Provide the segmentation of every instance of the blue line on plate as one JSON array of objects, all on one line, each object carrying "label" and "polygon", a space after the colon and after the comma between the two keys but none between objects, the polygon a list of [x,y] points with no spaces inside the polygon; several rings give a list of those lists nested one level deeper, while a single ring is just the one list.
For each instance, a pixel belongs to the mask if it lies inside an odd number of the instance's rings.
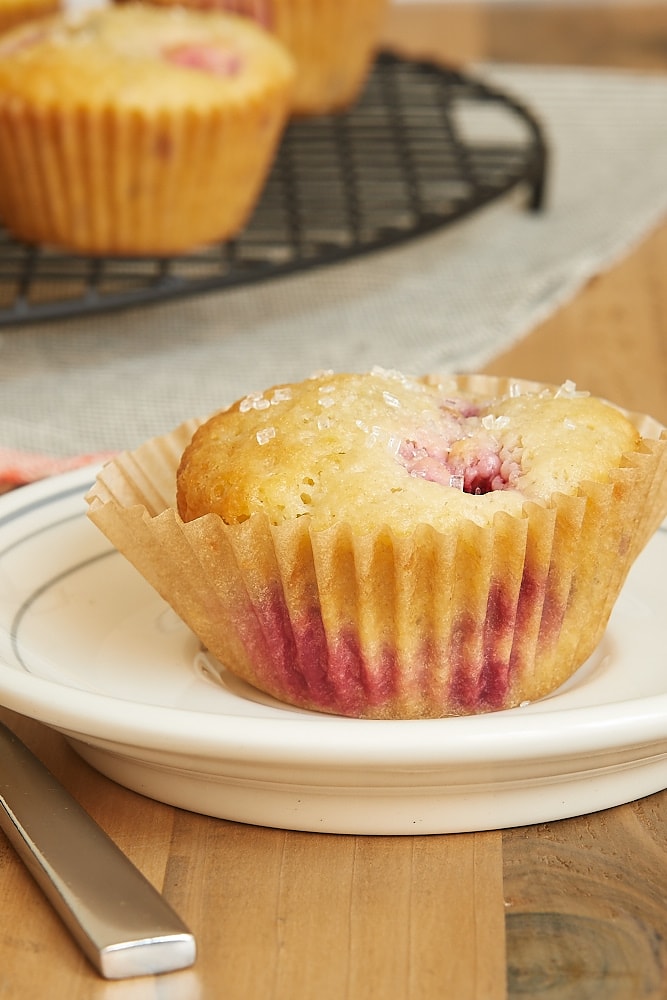
[{"label": "blue line on plate", "polygon": [[[32,673],[20,652],[18,634],[22,619],[39,597],[55,585],[74,573],[101,560],[117,554],[116,549],[109,549],[69,566],[65,569],[48,580],[26,597],[17,610],[12,620],[9,632],[12,650],[17,661],[26,673]],[[68,518],[56,524],[72,519]]]},{"label": "blue line on plate", "polygon": [[[0,516],[0,528],[18,519],[39,509],[80,493],[83,499],[83,497],[88,487],[93,485],[92,479],[89,483],[79,484],[76,486],[65,489],[57,493],[53,493],[34,501],[27,503],[8,514]],[[0,553],[1,556],[5,550]]]}]

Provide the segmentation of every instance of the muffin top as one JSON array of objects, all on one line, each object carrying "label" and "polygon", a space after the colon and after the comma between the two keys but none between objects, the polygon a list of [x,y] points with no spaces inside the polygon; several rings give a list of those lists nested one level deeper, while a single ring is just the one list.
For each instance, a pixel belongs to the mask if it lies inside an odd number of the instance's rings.
[{"label": "muffin top", "polygon": [[401,535],[424,523],[444,531],[463,516],[482,525],[490,523],[497,510],[519,515],[526,500],[548,505],[554,493],[576,493],[582,481],[604,481],[642,441],[638,430],[618,409],[567,384],[534,392],[512,383],[509,394],[497,399],[453,394],[454,381],[413,378],[377,368],[367,375],[322,373],[299,384],[280,385],[245,397],[198,428],[183,455],[177,475],[178,511],[186,522],[213,511],[233,525],[262,510],[274,524],[309,514],[313,530],[322,530],[342,521],[358,531],[371,531],[383,524]]},{"label": "muffin top", "polygon": [[0,99],[20,105],[24,101],[35,107],[55,107],[64,110],[82,107],[102,108],[109,106],[146,111],[189,109],[207,110],[221,103],[244,102],[276,85],[291,86],[295,71],[289,54],[264,29],[236,14],[127,4],[83,12],[62,14],[14,29],[0,39]]}]

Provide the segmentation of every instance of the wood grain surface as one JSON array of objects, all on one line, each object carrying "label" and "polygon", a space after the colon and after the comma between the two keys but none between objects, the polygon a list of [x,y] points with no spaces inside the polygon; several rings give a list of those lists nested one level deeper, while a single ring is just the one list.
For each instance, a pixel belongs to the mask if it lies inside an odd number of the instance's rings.
[{"label": "wood grain surface", "polygon": [[[170,975],[111,983],[101,980],[80,953],[3,837],[0,842],[0,999],[35,1000],[352,1000],[654,1000],[667,997],[667,791],[616,809],[566,821],[485,834],[386,838],[303,834],[251,827],[192,814],[145,799],[100,776],[79,759],[60,736],[4,710],[0,715],[26,740],[135,863],[168,898],[198,937],[199,957],[193,969]],[[487,368],[491,372],[555,381],[569,378],[628,407],[647,411],[667,422],[667,221],[618,266],[594,279],[575,299]],[[391,11],[385,40],[411,54],[436,56],[458,64],[474,59],[617,66],[667,72],[667,5],[623,5],[444,4],[411,4]]]}]

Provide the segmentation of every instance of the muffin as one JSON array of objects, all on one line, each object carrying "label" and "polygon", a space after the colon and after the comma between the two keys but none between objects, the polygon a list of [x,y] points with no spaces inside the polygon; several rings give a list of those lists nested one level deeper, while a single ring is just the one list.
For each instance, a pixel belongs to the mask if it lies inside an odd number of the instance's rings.
[{"label": "muffin", "polygon": [[9,229],[23,241],[52,244],[88,254],[166,255],[235,236],[244,226],[259,197],[285,123],[294,73],[292,60],[279,43],[247,19],[228,14],[128,5],[45,19],[7,33],[0,40],[0,215]]},{"label": "muffin", "polygon": [[232,10],[255,20],[274,34],[291,53],[296,63],[297,73],[292,106],[293,113],[299,115],[325,114],[345,110],[355,101],[365,83],[376,49],[389,0],[152,0],[161,6],[183,1],[187,7]]},{"label": "muffin", "polygon": [[480,713],[513,707],[545,696],[569,678],[597,647],[631,564],[667,512],[667,437],[663,428],[646,416],[628,414],[567,384],[560,387],[481,376],[413,378],[377,369],[365,375],[327,374],[249,395],[205,421],[195,421],[106,465],[89,496],[89,516],[174,608],[224,668],[282,702],[307,709],[360,718],[411,719]]},{"label": "muffin", "polygon": [[50,14],[56,13],[61,7],[59,0],[0,0],[0,34],[16,26]]}]

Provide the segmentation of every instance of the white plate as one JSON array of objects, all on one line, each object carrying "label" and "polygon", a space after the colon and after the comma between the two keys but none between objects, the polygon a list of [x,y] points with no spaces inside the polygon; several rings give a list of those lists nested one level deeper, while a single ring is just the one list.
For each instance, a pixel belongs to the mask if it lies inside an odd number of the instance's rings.
[{"label": "white plate", "polygon": [[664,582],[667,533],[658,531],[632,570],[600,648],[564,687],[539,703],[485,716],[416,722],[360,721],[320,715],[283,706],[229,676],[224,685],[215,679],[195,637],[86,518],[84,495],[95,474],[87,468],[26,487],[0,498],[0,703],[64,733],[81,756],[107,776],[140,793],[186,809],[243,822],[298,830],[367,834],[442,833],[491,829],[548,821],[610,807],[667,787],[667,623]]}]

